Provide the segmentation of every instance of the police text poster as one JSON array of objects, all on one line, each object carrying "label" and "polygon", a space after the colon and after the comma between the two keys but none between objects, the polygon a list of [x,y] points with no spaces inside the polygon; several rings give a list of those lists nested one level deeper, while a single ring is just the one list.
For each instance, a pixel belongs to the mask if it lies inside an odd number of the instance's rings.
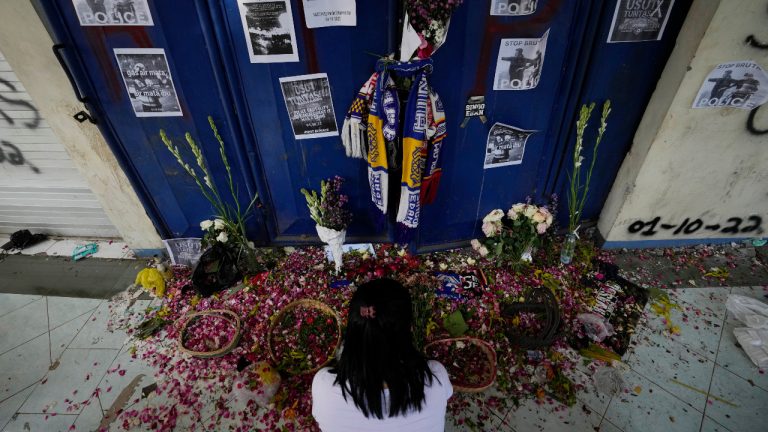
[{"label": "police text poster", "polygon": [[541,77],[549,31],[549,30],[540,38],[501,39],[494,80],[494,90],[528,90],[536,87]]},{"label": "police text poster", "polygon": [[759,64],[752,61],[741,61],[720,64],[711,71],[703,83],[693,104],[693,108],[711,108],[726,107],[750,110],[768,101],[768,76]]}]

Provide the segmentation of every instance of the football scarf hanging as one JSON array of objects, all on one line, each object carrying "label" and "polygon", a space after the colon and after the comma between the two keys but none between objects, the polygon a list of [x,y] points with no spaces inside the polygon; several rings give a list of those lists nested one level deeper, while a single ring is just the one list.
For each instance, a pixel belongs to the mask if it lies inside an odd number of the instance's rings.
[{"label": "football scarf hanging", "polygon": [[[446,135],[445,116],[443,105],[437,93],[429,86],[428,77],[432,70],[432,59],[407,62],[378,61],[377,70],[362,87],[348,111],[342,131],[342,140],[348,157],[367,159],[372,202],[383,216],[387,213],[388,201],[390,160],[388,154],[402,143],[402,170],[400,194],[396,220],[400,226],[400,237],[404,240],[410,239],[410,232],[418,226],[421,205],[434,202],[441,173],[440,152]],[[411,83],[405,108],[404,125],[400,125],[400,100],[392,73],[398,77],[411,79]]]}]

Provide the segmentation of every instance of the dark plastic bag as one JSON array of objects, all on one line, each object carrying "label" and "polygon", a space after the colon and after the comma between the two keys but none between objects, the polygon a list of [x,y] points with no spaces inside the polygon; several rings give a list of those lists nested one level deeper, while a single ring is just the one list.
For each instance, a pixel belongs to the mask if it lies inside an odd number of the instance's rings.
[{"label": "dark plastic bag", "polygon": [[11,234],[10,241],[3,245],[2,249],[8,250],[13,249],[23,249],[27,247],[32,246],[45,240],[49,237],[45,234],[33,234],[28,230],[20,230]]},{"label": "dark plastic bag", "polygon": [[237,253],[232,248],[217,242],[202,254],[192,276],[192,282],[195,289],[201,296],[206,297],[231,286],[243,277],[242,276],[237,263]]}]

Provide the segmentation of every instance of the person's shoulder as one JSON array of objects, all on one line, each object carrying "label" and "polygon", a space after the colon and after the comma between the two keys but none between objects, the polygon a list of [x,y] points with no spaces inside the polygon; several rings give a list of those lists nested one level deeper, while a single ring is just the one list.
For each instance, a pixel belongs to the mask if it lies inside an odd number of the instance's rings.
[{"label": "person's shoulder", "polygon": [[435,360],[429,360],[428,363],[430,368],[435,376],[435,382],[433,382],[433,386],[437,385],[437,388],[442,388],[446,399],[450,398],[453,394],[453,388],[447,371],[445,367],[439,362]]},{"label": "person's shoulder", "polygon": [[314,376],[312,385],[313,389],[320,386],[326,387],[327,386],[332,386],[336,378],[336,374],[331,373],[329,367],[326,367],[319,370]]},{"label": "person's shoulder", "polygon": [[428,364],[431,370],[435,376],[442,380],[443,377],[448,378],[448,374],[446,368],[439,361],[433,360],[428,360]]}]

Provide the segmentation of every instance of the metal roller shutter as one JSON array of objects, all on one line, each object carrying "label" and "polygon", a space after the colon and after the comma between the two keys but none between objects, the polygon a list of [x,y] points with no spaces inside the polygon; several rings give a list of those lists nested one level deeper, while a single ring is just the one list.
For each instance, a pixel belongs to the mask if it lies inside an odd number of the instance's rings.
[{"label": "metal roller shutter", "polygon": [[45,120],[34,106],[29,96],[0,51],[0,234],[7,234],[22,229],[62,236],[107,237],[119,237],[119,233],[108,218],[94,194]]}]

